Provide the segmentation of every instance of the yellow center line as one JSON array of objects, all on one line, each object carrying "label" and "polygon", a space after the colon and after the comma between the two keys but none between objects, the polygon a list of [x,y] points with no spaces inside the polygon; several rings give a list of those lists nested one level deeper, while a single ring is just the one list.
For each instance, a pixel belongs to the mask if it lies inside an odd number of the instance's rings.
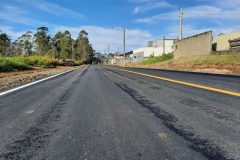
[{"label": "yellow center line", "polygon": [[162,80],[171,82],[180,84],[189,86],[202,89],[218,92],[226,94],[240,97],[240,93],[236,92],[230,91],[225,90],[211,87],[201,85],[187,82],[176,80],[171,79],[157,76],[141,73],[127,70],[122,69],[114,68],[115,69],[127,72],[136,74],[149,77]]}]

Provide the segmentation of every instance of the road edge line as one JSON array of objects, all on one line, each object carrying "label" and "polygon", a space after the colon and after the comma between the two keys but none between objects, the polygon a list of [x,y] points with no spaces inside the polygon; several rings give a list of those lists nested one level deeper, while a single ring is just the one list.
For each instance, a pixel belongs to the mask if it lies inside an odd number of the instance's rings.
[{"label": "road edge line", "polygon": [[161,77],[148,74],[146,74],[138,72],[131,71],[122,69],[114,68],[115,69],[127,72],[136,74],[149,77],[162,80],[170,82],[184,85],[193,87],[203,89],[217,92],[226,94],[235,96],[240,97],[240,93],[232,91],[225,90],[212,87],[205,86],[198,84],[196,84],[188,82],[177,80],[172,79],[168,78]]},{"label": "road edge line", "polygon": [[8,90],[9,91],[0,92],[0,96],[2,96],[9,93],[19,90],[23,88],[25,88],[32,85],[42,82],[47,80],[61,75],[72,71],[78,69],[76,68],[70,70],[60,73],[59,73],[55,75],[53,75],[49,77],[47,77],[43,79],[37,80],[39,81],[32,82],[30,83],[16,88]]}]

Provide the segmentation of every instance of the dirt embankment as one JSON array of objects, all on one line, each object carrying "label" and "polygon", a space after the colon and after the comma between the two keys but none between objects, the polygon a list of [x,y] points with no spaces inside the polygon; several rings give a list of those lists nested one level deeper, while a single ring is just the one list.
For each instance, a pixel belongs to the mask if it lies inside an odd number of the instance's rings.
[{"label": "dirt embankment", "polygon": [[154,63],[154,64],[145,65],[141,65],[134,63],[130,63],[126,65],[131,67],[150,68],[158,69],[179,70],[183,71],[202,72],[208,73],[229,74],[233,74],[240,75],[240,54],[225,54],[221,55],[203,55],[189,56],[183,57],[176,59],[172,59],[167,61]]},{"label": "dirt embankment", "polygon": [[179,65],[171,64],[157,64],[159,63],[148,65],[141,65],[135,64],[131,63],[133,64],[126,64],[127,67],[131,67],[146,68],[158,69],[175,70],[183,71],[198,72],[208,73],[223,74],[240,75],[240,65],[217,65],[213,64],[209,65],[202,65],[184,64],[177,64]]},{"label": "dirt embankment", "polygon": [[20,85],[25,83],[34,81],[40,79],[63,72],[69,70],[76,68],[76,67],[59,66],[55,68],[35,68],[31,70],[20,71],[10,72],[1,72],[0,75],[0,91],[1,91],[7,88]]}]

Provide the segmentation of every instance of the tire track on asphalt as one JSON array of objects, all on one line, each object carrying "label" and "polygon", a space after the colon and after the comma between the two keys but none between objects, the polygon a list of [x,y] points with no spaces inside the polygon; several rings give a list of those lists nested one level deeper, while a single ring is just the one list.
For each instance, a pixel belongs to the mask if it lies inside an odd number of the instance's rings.
[{"label": "tire track on asphalt", "polygon": [[[135,90],[129,87],[128,85],[121,82],[115,82],[108,77],[105,73],[107,73],[107,71],[109,71],[115,74],[122,76],[120,73],[107,69],[106,69],[104,73],[105,76],[107,78],[119,88],[129,95],[129,96],[143,107],[148,109],[151,112],[157,117],[161,119],[164,125],[176,134],[186,140],[190,144],[187,146],[193,150],[200,153],[209,159],[215,159],[224,160],[228,159],[226,156],[226,152],[211,142],[210,140],[202,138],[195,134],[178,123],[178,119],[174,116],[158,106],[155,106],[153,102],[150,101]],[[128,76],[123,75],[124,77],[129,78]],[[137,79],[135,79],[131,77],[131,79],[135,80]]]},{"label": "tire track on asphalt", "polygon": [[178,120],[175,116],[171,114],[157,106],[154,106],[154,103],[149,101],[147,98],[141,95],[135,90],[131,88],[127,85],[123,83],[119,82],[121,83],[115,83],[115,85],[124,91],[138,103],[143,107],[149,109],[154,115],[162,120],[164,125],[172,131],[181,137],[189,142],[189,148],[201,153],[202,154],[206,157],[210,159],[213,159],[224,160],[228,158],[224,156],[226,153],[221,149],[213,144],[207,139],[204,139],[199,137],[192,132],[184,128],[184,126],[180,125],[177,124]]},{"label": "tire track on asphalt", "polygon": [[[179,99],[179,102],[189,107],[193,108],[197,108],[198,110],[203,112],[209,115],[214,117],[216,119],[220,121],[225,120],[223,121],[228,121],[234,124],[235,125],[239,123],[239,117],[237,117],[233,114],[227,111],[221,112],[222,111],[218,109],[213,106],[208,106],[208,105],[195,100],[187,99],[188,98],[184,99]],[[139,83],[140,84],[144,85],[149,88],[157,92],[161,90],[161,88],[155,86],[151,86],[151,84],[147,84],[147,83],[131,77],[127,76],[115,71],[108,69],[106,69],[106,70],[118,75],[122,76],[135,81]],[[174,97],[174,99],[178,99],[177,97]]]},{"label": "tire track on asphalt", "polygon": [[57,132],[58,132],[58,128],[54,127],[54,123],[59,122],[63,113],[65,108],[66,108],[68,99],[74,94],[76,86],[87,71],[88,67],[87,68],[83,70],[81,74],[77,77],[81,79],[75,79],[71,86],[63,93],[59,99],[59,102],[58,102],[53,105],[49,107],[50,109],[44,113],[35,121],[35,125],[31,127],[27,130],[14,142],[6,147],[5,152],[5,153],[0,154],[0,158],[7,159],[32,159],[37,153],[37,151],[43,148],[49,143],[51,137]]}]

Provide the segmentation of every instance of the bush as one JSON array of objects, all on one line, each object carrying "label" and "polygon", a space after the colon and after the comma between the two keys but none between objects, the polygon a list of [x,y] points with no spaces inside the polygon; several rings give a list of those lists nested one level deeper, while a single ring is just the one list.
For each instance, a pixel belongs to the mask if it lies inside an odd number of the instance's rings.
[{"label": "bush", "polygon": [[83,62],[81,61],[74,61],[74,66],[79,66],[83,64]]},{"label": "bush", "polygon": [[20,57],[11,57],[3,58],[4,57],[0,58],[0,72],[6,72],[14,70],[12,69],[22,70],[26,70],[31,68],[26,62],[22,61],[22,58]]},{"label": "bush", "polygon": [[39,60],[37,64],[37,66],[42,67],[50,67],[51,65],[52,64],[48,62],[43,60]]}]

